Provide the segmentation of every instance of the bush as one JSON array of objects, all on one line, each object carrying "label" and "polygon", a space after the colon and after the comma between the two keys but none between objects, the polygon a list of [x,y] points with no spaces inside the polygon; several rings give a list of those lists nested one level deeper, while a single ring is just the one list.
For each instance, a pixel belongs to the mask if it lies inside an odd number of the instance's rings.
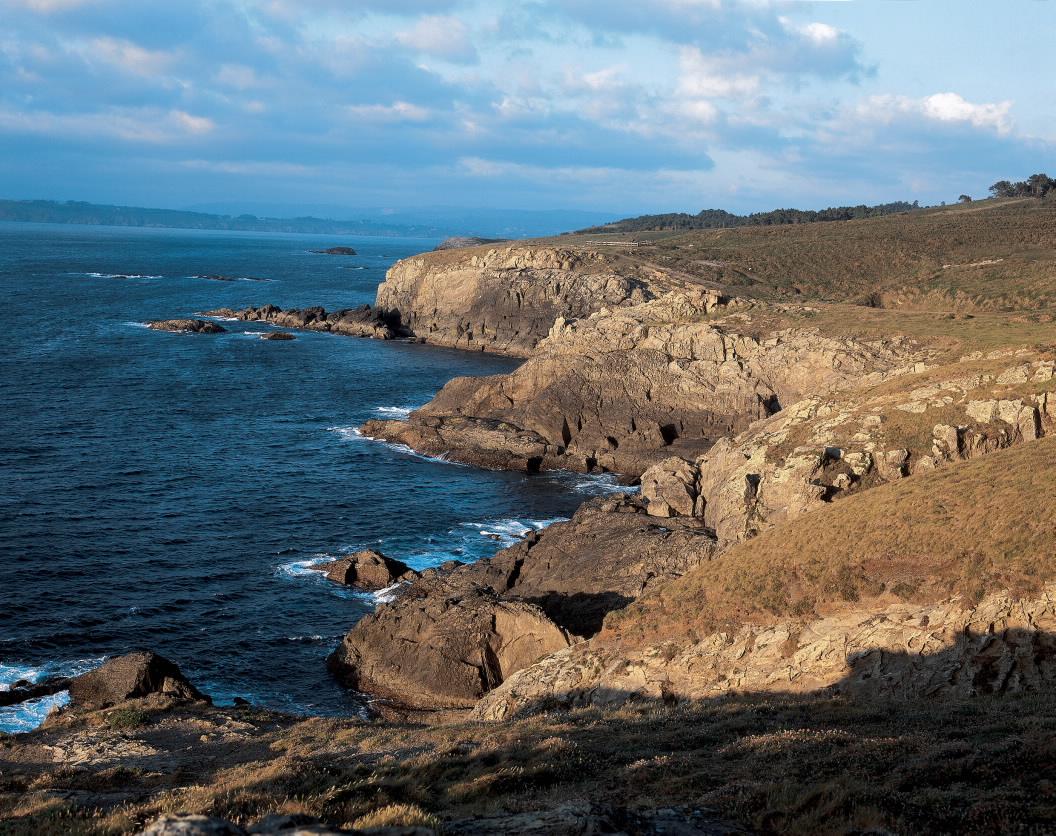
[{"label": "bush", "polygon": [[119,708],[106,715],[105,719],[108,725],[111,729],[118,730],[139,728],[148,724],[150,715],[147,711],[137,708]]}]

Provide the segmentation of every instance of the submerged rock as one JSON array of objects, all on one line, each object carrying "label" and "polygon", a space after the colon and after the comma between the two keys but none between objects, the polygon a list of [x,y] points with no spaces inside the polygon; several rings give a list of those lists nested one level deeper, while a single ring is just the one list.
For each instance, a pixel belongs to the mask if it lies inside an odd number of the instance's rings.
[{"label": "submerged rock", "polygon": [[400,561],[388,557],[374,550],[363,550],[345,558],[316,566],[317,570],[325,572],[327,578],[335,582],[365,590],[374,591],[388,587],[401,580],[416,578],[419,574]]},{"label": "submerged rock", "polygon": [[282,332],[277,331],[261,335],[261,339],[272,341],[291,341],[295,339],[294,335],[287,332]]},{"label": "submerged rock", "polygon": [[214,322],[200,319],[173,319],[148,322],[148,327],[154,330],[185,333],[224,333],[227,329]]}]

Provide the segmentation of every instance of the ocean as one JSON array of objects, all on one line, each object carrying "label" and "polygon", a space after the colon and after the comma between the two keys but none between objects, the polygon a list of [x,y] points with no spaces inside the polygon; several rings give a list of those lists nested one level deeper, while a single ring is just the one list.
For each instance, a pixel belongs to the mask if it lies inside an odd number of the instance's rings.
[{"label": "ocean", "polygon": [[[422,239],[329,237],[0,223],[0,284],[4,291],[6,338],[0,357],[0,689],[19,679],[80,672],[132,649],[152,649],[176,661],[195,684],[222,705],[240,696],[262,706],[304,714],[343,715],[363,712],[364,700],[329,677],[324,660],[348,629],[377,603],[372,596],[337,587],[309,566],[369,546],[421,569],[449,560],[485,558],[529,531],[569,516],[587,496],[616,489],[606,478],[558,473],[535,475],[486,471],[439,461],[357,436],[355,428],[371,417],[396,417],[426,402],[451,377],[509,372],[516,360],[420,345],[299,332],[294,341],[263,341],[264,324],[227,322],[230,334],[192,335],[155,332],[143,326],[147,320],[184,317],[206,309],[273,303],[285,308],[322,305],[329,310],[369,303],[390,264],[438,243]],[[38,724],[60,697],[0,711],[0,731],[24,731]],[[353,246],[359,255],[344,257],[311,253],[333,245]]]}]

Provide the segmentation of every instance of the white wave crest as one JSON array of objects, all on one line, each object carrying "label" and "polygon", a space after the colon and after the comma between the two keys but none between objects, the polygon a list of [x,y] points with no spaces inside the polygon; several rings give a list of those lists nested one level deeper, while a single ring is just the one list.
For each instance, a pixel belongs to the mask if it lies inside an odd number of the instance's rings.
[{"label": "white wave crest", "polygon": [[[99,666],[107,657],[97,657],[75,660],[48,662],[41,665],[0,664],[0,691],[9,690],[14,683],[24,680],[33,683],[56,676],[72,677],[85,673]],[[54,694],[0,708],[0,732],[13,734],[31,731],[40,726],[53,709],[67,705],[69,701],[68,690]]]},{"label": "white wave crest", "polygon": [[382,406],[374,410],[377,415],[392,418],[407,418],[417,407],[408,407]]},{"label": "white wave crest", "polygon": [[437,463],[442,463],[460,467],[469,467],[469,465],[448,458],[449,453],[443,453],[436,455],[429,455],[421,453],[403,443],[391,442],[365,435],[356,427],[330,427],[326,429],[338,435],[343,439],[349,441],[364,440],[373,442],[396,452],[422,460]]}]

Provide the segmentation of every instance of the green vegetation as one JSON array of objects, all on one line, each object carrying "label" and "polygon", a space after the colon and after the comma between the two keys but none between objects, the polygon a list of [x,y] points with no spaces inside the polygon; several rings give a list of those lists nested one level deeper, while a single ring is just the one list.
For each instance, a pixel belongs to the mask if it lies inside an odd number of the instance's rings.
[{"label": "green vegetation", "polygon": [[1011,182],[1006,180],[998,181],[990,187],[991,194],[995,197],[1001,198],[1024,197],[1042,198],[1056,189],[1056,181],[1042,173],[1032,175],[1024,181]]},{"label": "green vegetation", "polygon": [[916,202],[899,201],[875,206],[864,205],[833,207],[821,210],[780,209],[743,215],[738,215],[719,209],[705,209],[695,215],[684,213],[672,213],[642,216],[623,220],[580,231],[584,233],[627,232],[670,230],[716,229],[746,226],[762,226],[799,224],[862,219],[912,211],[920,207]]}]

